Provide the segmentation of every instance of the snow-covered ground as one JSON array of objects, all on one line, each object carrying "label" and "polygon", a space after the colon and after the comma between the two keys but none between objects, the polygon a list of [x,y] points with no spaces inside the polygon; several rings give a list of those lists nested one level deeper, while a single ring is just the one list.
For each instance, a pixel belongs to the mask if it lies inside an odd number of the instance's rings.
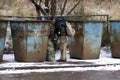
[{"label": "snow-covered ground", "polygon": [[[118,58],[112,58],[111,55],[110,47],[102,47],[100,51],[100,58],[98,59],[87,60],[71,59],[68,51],[67,54],[67,61],[70,62],[68,61],[78,62],[82,62],[91,63],[99,65],[105,65],[105,66],[88,67],[82,67],[82,66],[80,67],[79,65],[85,65],[83,64],[76,64],[72,63],[72,64],[67,63],[61,64],[57,64],[56,62],[52,62],[55,64],[46,64],[51,62],[16,62],[14,59],[14,55],[12,54],[4,54],[3,59],[6,62],[1,63],[0,68],[7,68],[12,67],[12,69],[0,70],[0,74],[11,74],[24,73],[39,72],[43,73],[44,72],[58,72],[62,71],[60,72],[65,71],[80,71],[95,70],[111,70],[113,71],[120,70],[120,65],[106,65],[108,64],[120,64],[120,59]],[[76,67],[60,68],[52,68],[48,69],[50,68],[46,69],[43,68],[39,69],[18,69],[17,71],[16,67],[31,67],[34,66],[39,67],[43,67],[50,66],[48,67],[63,66],[76,66]],[[60,55],[60,52],[58,51],[55,56],[56,56],[56,60],[59,59]]]},{"label": "snow-covered ground", "polygon": [[[120,63],[120,59],[118,58],[112,58],[111,55],[110,47],[102,47],[100,51],[100,55],[99,59],[86,60],[74,59],[70,58],[69,51],[67,53],[67,61],[72,61],[81,62],[79,61],[83,62],[81,61],[87,62],[91,62],[97,64],[109,64]],[[7,63],[3,63],[3,64],[12,63],[21,63],[19,64],[25,63],[26,65],[26,62],[16,62],[14,59],[14,54],[4,54],[3,56],[3,60]],[[55,55],[55,59],[58,60],[60,57],[60,51],[57,51]],[[28,62],[27,61],[27,63],[28,63]],[[38,63],[38,62],[37,61],[37,63]]]}]

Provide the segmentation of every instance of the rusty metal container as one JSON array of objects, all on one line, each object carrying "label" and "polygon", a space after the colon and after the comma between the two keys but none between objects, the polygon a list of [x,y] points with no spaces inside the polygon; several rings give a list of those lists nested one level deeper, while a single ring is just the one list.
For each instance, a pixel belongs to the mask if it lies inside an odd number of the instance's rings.
[{"label": "rusty metal container", "polygon": [[2,61],[4,48],[5,39],[7,27],[7,23],[9,22],[6,21],[0,21],[0,61]]},{"label": "rusty metal container", "polygon": [[99,58],[100,49],[101,45],[102,36],[103,26],[103,21],[70,21],[70,22],[72,26],[76,31],[75,36],[73,37],[69,37],[68,42],[70,52],[70,56],[71,58],[84,59],[95,59]]},{"label": "rusty metal container", "polygon": [[18,61],[30,62],[45,61],[46,59],[47,47],[48,37],[50,30],[49,32],[50,28],[50,22],[48,21],[11,21],[11,28],[13,40],[13,48],[15,56],[15,60]]},{"label": "rusty metal container", "polygon": [[120,58],[120,21],[116,20],[111,20],[110,23],[110,35],[111,47],[112,57],[116,58]]}]

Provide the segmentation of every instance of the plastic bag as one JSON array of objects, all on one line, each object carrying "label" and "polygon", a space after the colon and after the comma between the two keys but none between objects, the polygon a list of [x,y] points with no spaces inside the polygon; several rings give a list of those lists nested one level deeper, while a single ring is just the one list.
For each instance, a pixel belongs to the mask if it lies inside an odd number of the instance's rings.
[{"label": "plastic bag", "polygon": [[66,22],[67,26],[66,28],[68,36],[74,36],[75,34],[75,30],[74,30],[69,22]]}]

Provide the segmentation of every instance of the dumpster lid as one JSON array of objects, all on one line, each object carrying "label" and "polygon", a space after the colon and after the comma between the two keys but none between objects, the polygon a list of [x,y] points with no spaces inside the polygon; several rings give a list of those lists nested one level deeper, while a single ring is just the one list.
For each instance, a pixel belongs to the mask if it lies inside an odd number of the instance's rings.
[{"label": "dumpster lid", "polygon": [[106,22],[106,21],[94,20],[66,20],[69,22]]},{"label": "dumpster lid", "polygon": [[52,20],[9,20],[12,22],[50,22]]},{"label": "dumpster lid", "polygon": [[111,22],[120,22],[120,20],[108,20]]}]

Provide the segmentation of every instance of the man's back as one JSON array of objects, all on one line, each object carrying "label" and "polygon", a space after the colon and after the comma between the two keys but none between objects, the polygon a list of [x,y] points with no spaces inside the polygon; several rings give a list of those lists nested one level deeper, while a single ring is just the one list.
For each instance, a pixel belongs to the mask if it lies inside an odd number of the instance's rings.
[{"label": "man's back", "polygon": [[66,26],[66,21],[61,17],[57,17],[55,20],[55,32],[57,35],[58,36],[66,36],[67,35]]}]

